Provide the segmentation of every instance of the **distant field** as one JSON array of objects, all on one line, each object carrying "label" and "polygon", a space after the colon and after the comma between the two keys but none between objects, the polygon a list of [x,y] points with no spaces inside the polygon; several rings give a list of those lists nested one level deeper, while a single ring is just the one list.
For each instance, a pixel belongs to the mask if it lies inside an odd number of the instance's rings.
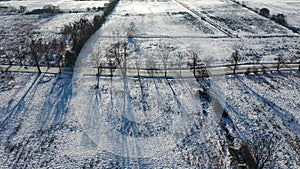
[{"label": "distant field", "polygon": [[[58,39],[62,37],[61,33],[61,29],[66,25],[75,21],[79,21],[81,19],[85,19],[92,20],[94,16],[98,14],[102,14],[102,11],[92,11],[92,7],[104,7],[104,4],[109,1],[83,1],[61,0],[53,1],[10,1],[0,2],[0,6],[12,6],[18,9],[21,5],[27,7],[27,11],[30,11],[34,9],[41,8],[46,5],[52,4],[53,5],[57,5],[65,12],[57,14],[43,14],[25,15],[21,13],[15,13],[8,15],[5,12],[1,13],[0,18],[1,22],[0,27],[0,48],[8,51],[12,49],[14,51],[19,48],[25,45],[27,40],[31,37],[38,36],[50,40],[54,38]],[[0,55],[0,64],[7,64],[8,62],[4,56]],[[26,61],[24,61],[24,64],[31,64],[30,58],[26,57]],[[17,64],[17,61],[13,56],[11,60],[13,64]],[[87,7],[91,9],[91,11],[87,11]],[[72,13],[69,13],[69,9],[73,11]],[[73,12],[75,11],[82,11],[80,12]]]},{"label": "distant field", "polygon": [[[271,15],[275,15],[280,13],[285,15],[287,18],[287,23],[291,25],[300,28],[300,18],[299,13],[300,5],[300,1],[296,0],[267,0],[269,1],[261,0],[247,0],[249,1],[244,1],[244,3],[245,5],[249,6],[258,10],[262,8],[268,8],[270,11]],[[238,0],[241,4],[243,1],[239,0]]]},{"label": "distant field", "polygon": [[84,1],[64,0],[51,0],[53,1],[45,0],[46,1],[40,0],[25,0],[21,1],[10,1],[0,2],[0,5],[5,6],[12,6],[18,8],[20,7],[18,6],[26,6],[28,10],[31,10],[44,7],[46,5],[53,5],[58,6],[63,10],[86,10],[89,6],[89,8],[98,7],[103,7],[105,3],[109,3],[108,2],[107,0],[95,1]]}]

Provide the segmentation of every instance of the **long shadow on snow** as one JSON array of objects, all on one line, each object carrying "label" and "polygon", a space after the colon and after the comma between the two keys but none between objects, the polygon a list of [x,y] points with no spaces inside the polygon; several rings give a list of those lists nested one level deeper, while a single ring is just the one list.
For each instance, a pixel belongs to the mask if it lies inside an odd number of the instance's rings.
[{"label": "long shadow on snow", "polygon": [[158,97],[158,106],[160,107],[164,107],[164,113],[163,115],[171,116],[170,115],[175,113],[172,109],[168,103],[166,104],[168,105],[162,105],[161,103],[162,99],[164,99],[160,91],[159,92],[159,88],[158,85],[156,81],[159,81],[161,84],[162,80],[160,79],[156,79],[158,80],[153,79],[155,86]]},{"label": "long shadow on snow", "polygon": [[12,110],[8,110],[8,115],[2,122],[0,126],[0,134],[6,130],[8,126],[9,125],[13,125],[13,123],[11,123],[12,120],[18,116],[21,111],[26,112],[27,109],[25,108],[27,104],[27,100],[31,101],[38,87],[37,88],[38,82],[38,80],[44,76],[44,73],[43,76],[37,76],[31,85],[25,93],[21,98],[17,104],[16,104]]},{"label": "long shadow on snow", "polygon": [[[268,105],[277,115],[282,121],[284,125],[287,125],[292,132],[298,131],[299,132],[300,130],[299,126],[299,122],[296,121],[295,117],[293,117],[293,115],[282,108],[278,106],[273,102],[266,98],[262,96],[252,89],[246,84],[245,83],[241,78],[237,76],[236,79],[240,81],[240,82],[244,87],[245,90],[247,90],[255,96],[263,103]],[[291,116],[291,118],[289,119],[285,116]],[[297,133],[298,136],[300,134],[298,133]]]},{"label": "long shadow on snow", "polygon": [[[7,114],[12,106],[14,101],[15,101],[15,99],[11,99],[8,103],[7,107],[0,108],[1,116],[2,114],[2,113],[6,112],[6,114]],[[18,93],[24,88],[20,87],[16,89],[13,95],[14,96],[18,94],[16,93]],[[31,78],[26,78],[26,81],[23,82],[23,86],[28,86],[25,84],[29,83]],[[30,87],[32,85],[31,83]],[[2,106],[4,106],[3,104]]]},{"label": "long shadow on snow", "polygon": [[147,102],[144,90],[145,90],[144,83],[142,83],[141,77],[138,77],[139,82],[141,90],[142,100],[143,111],[146,112],[149,107],[148,103]]},{"label": "long shadow on snow", "polygon": [[[285,79],[285,80],[290,82],[292,84],[298,89],[296,90],[300,90],[300,83],[296,81],[292,78],[287,75],[285,75],[285,74],[281,72],[278,74],[286,78]],[[299,73],[298,74],[299,76]]]},{"label": "long shadow on snow", "polygon": [[[127,116],[123,114],[123,115],[114,122],[112,123],[118,123],[118,121],[121,121],[121,126],[118,128],[115,129],[123,135],[124,135],[136,138],[143,137],[143,138],[152,137],[159,135],[161,133],[166,131],[168,129],[164,126],[166,125],[159,124],[161,123],[157,121],[151,122],[141,123],[134,120],[135,119],[129,119],[125,117]],[[127,104],[129,108],[126,110],[123,111],[127,111],[127,114],[130,110],[132,114],[131,101],[134,98],[130,96],[130,92],[128,90],[127,94],[127,98],[128,100]],[[134,118],[133,115],[132,118]],[[117,126],[119,125],[114,125]]]},{"label": "long shadow on snow", "polygon": [[[131,98],[128,83],[128,79],[127,77],[123,77],[124,87],[124,102],[122,115],[121,120],[122,126],[124,126],[124,129],[131,128],[134,136],[138,135],[138,133],[137,126],[131,123],[126,123],[129,121],[126,121],[126,111],[128,114],[130,113],[132,120],[135,121],[135,117],[134,117],[131,105]],[[128,143],[128,142],[125,136],[125,140],[122,139],[121,141],[122,141],[123,150],[127,150],[126,154],[129,155],[128,144]],[[140,149],[139,144],[138,146],[136,142],[130,144],[135,144],[135,149],[136,155],[142,158]],[[131,163],[129,162],[133,159],[129,159],[122,161],[122,166],[126,166]],[[136,162],[138,166],[138,168],[141,168],[142,165],[139,159],[138,158]],[[126,98],[127,100],[127,108],[126,105]]]},{"label": "long shadow on snow", "polygon": [[61,76],[59,75],[56,79],[56,80],[49,93],[47,96],[46,102],[44,103],[42,108],[41,113],[38,117],[40,123],[40,127],[42,128],[47,127],[47,125],[55,126],[58,123],[60,123],[64,121],[65,116],[68,111],[68,105],[70,100],[72,96],[72,80],[71,76],[67,75],[65,76]]},{"label": "long shadow on snow", "polygon": [[[274,73],[265,73],[265,76],[269,78],[275,82],[277,82],[279,81],[275,79],[274,76],[276,76],[280,75],[284,77],[285,77],[286,82],[287,81],[291,81],[289,82],[292,83],[299,91],[300,89],[300,84],[296,82],[296,81],[291,78],[290,78],[287,76],[291,74],[292,73],[277,72],[275,72],[272,71],[262,64],[262,66],[271,72],[272,72]],[[300,73],[295,73],[298,74]]]},{"label": "long shadow on snow", "polygon": [[[171,84],[169,80],[167,79],[166,78],[167,83],[169,86],[171,90],[175,100],[178,106],[179,111],[180,111],[184,108],[183,107],[181,101],[179,100],[175,90],[174,89]],[[177,112],[179,113],[181,112]]]},{"label": "long shadow on snow", "polygon": [[[213,101],[214,100],[220,102],[221,99],[221,101],[226,103],[225,108],[224,106],[224,111],[227,112],[228,116],[228,118],[223,118],[222,116],[222,120],[227,119],[228,124],[232,124],[230,125],[235,127],[233,128],[237,131],[238,131],[240,137],[244,138],[245,137],[241,131],[234,123],[238,122],[241,123],[242,123],[247,120],[246,119],[243,114],[238,111],[236,107],[235,108],[231,102],[230,102],[225,98],[220,97],[217,93],[218,93],[215,89],[210,87],[209,81],[197,80],[197,81],[201,87],[202,86],[205,90],[208,90],[210,94],[210,97],[214,97]],[[212,105],[213,107],[213,103],[210,101],[213,99],[206,100],[208,99],[203,99],[205,102],[205,100],[209,101],[209,105]],[[228,112],[234,112],[232,113],[228,114],[230,113]]]}]

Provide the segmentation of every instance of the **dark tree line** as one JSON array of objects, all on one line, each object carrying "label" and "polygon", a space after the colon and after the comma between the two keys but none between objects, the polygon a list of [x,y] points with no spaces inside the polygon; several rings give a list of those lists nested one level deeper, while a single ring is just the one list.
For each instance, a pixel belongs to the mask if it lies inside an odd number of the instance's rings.
[{"label": "dark tree line", "polygon": [[82,48],[85,43],[95,31],[94,28],[94,24],[92,23],[87,19],[81,19],[78,21],[76,21],[68,25],[65,25],[62,31],[63,34],[69,36],[70,46],[71,44],[71,51],[73,52],[77,55],[79,54]]},{"label": "dark tree line", "polygon": [[66,36],[68,37],[71,50],[67,51],[66,54],[67,66],[72,67],[76,66],[75,65],[76,59],[84,45],[87,41],[102,25],[105,21],[105,19],[112,11],[117,3],[120,1],[118,0],[114,0],[109,3],[105,5],[105,8],[102,15],[95,15],[92,22],[87,19],[81,19],[78,21],[76,21],[67,25],[65,25],[61,32]]},{"label": "dark tree line", "polygon": [[61,42],[56,39],[48,40],[47,40],[40,38],[28,38],[26,42],[26,43],[20,45],[20,46],[9,49],[4,49],[0,51],[0,53],[4,54],[7,61],[5,62],[11,65],[16,64],[20,66],[23,66],[33,61],[33,63],[37,68],[38,72],[41,73],[41,71],[40,67],[43,66],[47,66],[48,68],[54,66],[58,66],[60,71],[61,71],[61,66],[64,66],[64,56],[65,48],[66,46],[64,42]]}]

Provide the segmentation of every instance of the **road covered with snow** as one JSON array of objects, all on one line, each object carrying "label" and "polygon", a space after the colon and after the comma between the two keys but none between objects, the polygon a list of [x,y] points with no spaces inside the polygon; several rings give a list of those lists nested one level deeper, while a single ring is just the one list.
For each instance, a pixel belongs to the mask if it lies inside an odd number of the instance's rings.
[{"label": "road covered with snow", "polygon": [[[131,76],[122,72],[115,76],[104,75],[96,76],[95,53],[105,60],[108,50],[112,45],[124,42],[128,43],[129,54],[126,63],[128,67],[145,68],[155,68],[160,71],[164,71],[165,61],[162,57],[168,52],[167,66],[169,69],[181,67],[186,69],[190,58],[186,57],[179,59],[178,54],[182,52],[197,52],[201,55],[200,59],[208,65],[227,64],[231,53],[238,48],[246,56],[245,61],[253,60],[254,56],[263,55],[262,60],[268,61],[273,60],[277,53],[289,54],[299,47],[297,34],[229,1],[214,0],[198,1],[187,0],[179,1],[168,0],[128,1],[119,1],[119,3],[104,25],[86,43],[78,58],[72,75],[67,73],[57,74],[44,72],[40,75],[34,72],[26,73],[15,72],[1,73],[0,112],[0,165],[6,168],[235,168],[248,162],[243,156],[244,150],[241,145],[249,139],[257,140],[264,136],[272,135],[278,148],[273,162],[267,167],[276,168],[299,168],[299,138],[300,76],[295,71],[284,73],[268,71],[246,75],[229,75],[214,77],[208,79],[182,78],[167,73],[156,78],[151,71],[147,72],[149,77]],[[249,28],[246,24],[238,28],[235,26],[250,20],[238,16],[229,23],[225,21],[233,11],[262,22],[268,26],[253,25]],[[219,75],[229,70],[218,70]]]}]

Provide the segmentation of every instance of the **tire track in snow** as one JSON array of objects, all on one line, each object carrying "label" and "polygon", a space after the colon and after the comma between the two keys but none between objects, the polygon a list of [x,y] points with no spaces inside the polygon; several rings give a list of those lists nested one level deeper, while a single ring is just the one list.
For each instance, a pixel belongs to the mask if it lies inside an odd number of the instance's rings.
[{"label": "tire track in snow", "polygon": [[218,30],[222,32],[232,38],[236,38],[239,36],[233,34],[227,30],[223,28],[214,22],[206,16],[203,14],[202,14],[195,10],[190,7],[182,2],[179,1],[179,0],[175,0],[173,1],[185,8],[189,11],[196,15],[197,16],[201,18],[201,20],[205,21],[206,22]]}]

